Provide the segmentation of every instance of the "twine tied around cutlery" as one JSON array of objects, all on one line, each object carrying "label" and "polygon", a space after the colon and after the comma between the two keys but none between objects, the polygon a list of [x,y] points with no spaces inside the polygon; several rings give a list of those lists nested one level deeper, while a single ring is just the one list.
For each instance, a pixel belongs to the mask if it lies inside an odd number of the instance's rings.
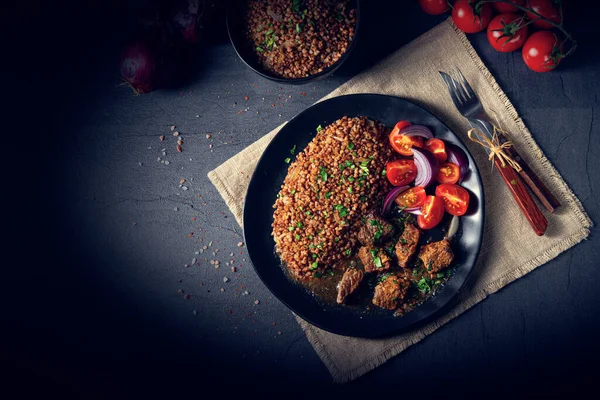
[{"label": "twine tied around cutlery", "polygon": [[522,169],[518,162],[517,162],[505,151],[513,146],[512,142],[508,140],[501,144],[497,132],[499,129],[493,124],[494,130],[491,139],[489,138],[480,131],[476,129],[472,129],[468,131],[468,136],[470,140],[490,150],[489,159],[492,162],[496,156],[504,168],[508,164],[519,173]]}]

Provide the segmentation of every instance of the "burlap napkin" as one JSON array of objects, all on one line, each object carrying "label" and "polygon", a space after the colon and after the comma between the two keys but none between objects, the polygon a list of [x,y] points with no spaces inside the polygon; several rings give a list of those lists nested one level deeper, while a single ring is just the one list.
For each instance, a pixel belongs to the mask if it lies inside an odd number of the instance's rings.
[{"label": "burlap napkin", "polygon": [[[446,21],[410,43],[373,68],[355,77],[331,93],[326,98],[353,93],[377,93],[401,96],[421,105],[443,120],[453,131],[459,134],[475,158],[483,179],[486,198],[486,215],[484,239],[470,289],[461,294],[458,304],[447,314],[417,330],[388,339],[372,340],[339,336],[319,329],[298,318],[299,323],[336,382],[345,382],[366,373],[425,337],[487,296],[550,260],[587,237],[592,223],[579,201],[539,148],[514,108],[463,34],[450,21]],[[500,176],[491,167],[483,150],[466,138],[468,126],[453,105],[438,71],[446,71],[457,65],[477,92],[486,109],[494,111],[502,127],[511,133],[510,137],[521,155],[554,193],[562,204],[555,215],[546,214],[550,225],[545,236],[537,237],[515,203]],[[208,174],[210,180],[214,184],[241,225],[243,202],[249,179],[263,150],[281,127],[280,126]]]}]

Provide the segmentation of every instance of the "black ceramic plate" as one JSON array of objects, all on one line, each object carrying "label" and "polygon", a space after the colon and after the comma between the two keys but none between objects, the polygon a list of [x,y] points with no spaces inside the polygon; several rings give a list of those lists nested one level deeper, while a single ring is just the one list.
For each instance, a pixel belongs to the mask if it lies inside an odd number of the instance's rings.
[{"label": "black ceramic plate", "polygon": [[353,40],[349,45],[346,51],[337,62],[325,69],[320,73],[301,78],[288,79],[275,75],[270,72],[265,70],[260,64],[254,51],[248,44],[245,34],[245,24],[244,17],[246,12],[247,0],[232,0],[229,5],[227,12],[226,21],[229,38],[238,56],[246,65],[256,73],[265,78],[277,82],[291,84],[302,84],[321,79],[330,75],[342,65],[349,56],[357,41],[361,15],[360,10],[360,5],[358,0],[349,0],[349,7],[356,10],[356,22]]},{"label": "black ceramic plate", "polygon": [[[298,115],[285,125],[271,142],[260,159],[250,182],[245,201],[243,220],[245,240],[250,258],[258,275],[272,293],[295,313],[309,322],[323,329],[342,335],[364,337],[378,337],[389,336],[415,327],[448,310],[453,300],[466,281],[475,264],[482,240],[484,220],[484,196],[481,178],[473,159],[458,137],[434,116],[422,108],[402,98],[373,94],[357,94],[338,97],[318,103]],[[398,120],[406,120],[429,127],[437,137],[457,145],[467,152],[471,170],[462,184],[471,194],[471,202],[467,214],[460,218],[460,234],[453,243],[455,272],[434,297],[403,316],[397,317],[385,310],[359,311],[355,308],[325,302],[288,277],[274,251],[274,241],[271,235],[273,218],[273,205],[287,172],[288,166],[284,159],[291,156],[290,149],[295,145],[298,153],[313,139],[317,125],[325,126],[344,116],[363,116],[382,122],[391,128]]]}]

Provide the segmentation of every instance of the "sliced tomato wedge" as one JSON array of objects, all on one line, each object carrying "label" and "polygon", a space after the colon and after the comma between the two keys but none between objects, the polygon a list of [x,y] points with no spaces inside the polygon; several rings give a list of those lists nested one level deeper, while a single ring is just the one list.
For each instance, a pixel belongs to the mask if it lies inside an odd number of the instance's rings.
[{"label": "sliced tomato wedge", "polygon": [[459,166],[453,163],[448,163],[443,164],[439,167],[438,172],[436,177],[438,182],[443,184],[448,183],[453,184],[458,182],[460,178],[460,170]]},{"label": "sliced tomato wedge", "polygon": [[394,134],[399,134],[400,132],[400,131],[409,126],[412,125],[409,121],[403,120],[401,120],[395,125],[391,133]]},{"label": "sliced tomato wedge", "polygon": [[435,157],[439,162],[445,162],[447,159],[447,155],[445,147],[445,143],[441,140],[436,138],[426,140],[424,144],[424,148],[430,151]]},{"label": "sliced tomato wedge", "polygon": [[422,147],[423,145],[423,138],[418,136],[414,137],[410,137],[400,134],[401,130],[412,124],[408,121],[402,120],[397,123],[390,134],[389,138],[390,144],[395,151],[400,154],[405,156],[409,156],[413,155],[412,148],[413,146]]},{"label": "sliced tomato wedge", "polygon": [[468,209],[470,200],[470,196],[466,189],[458,185],[445,183],[436,187],[436,196],[437,196],[443,199],[445,210],[449,213],[456,216],[461,216],[465,214]]},{"label": "sliced tomato wedge", "polygon": [[422,214],[417,217],[417,222],[419,226],[423,229],[431,229],[440,223],[443,217],[444,213],[444,203],[441,197],[435,196],[427,196],[426,200],[421,209]]},{"label": "sliced tomato wedge", "polygon": [[401,193],[395,200],[396,204],[402,209],[412,208],[416,208],[421,207],[425,203],[427,196],[426,192],[424,187],[416,186]]},{"label": "sliced tomato wedge", "polygon": [[389,162],[386,165],[386,175],[390,183],[395,186],[403,186],[408,184],[415,180],[417,173],[417,168],[413,160],[409,159],[402,159]]}]

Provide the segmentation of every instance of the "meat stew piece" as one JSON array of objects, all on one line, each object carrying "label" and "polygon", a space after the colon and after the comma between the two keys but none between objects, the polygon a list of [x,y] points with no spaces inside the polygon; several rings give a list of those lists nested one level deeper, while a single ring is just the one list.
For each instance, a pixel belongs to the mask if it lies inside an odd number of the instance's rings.
[{"label": "meat stew piece", "polygon": [[393,225],[387,222],[373,211],[370,211],[365,217],[364,222],[357,235],[359,241],[365,246],[369,246],[375,243],[381,243],[388,239],[394,233],[394,229]]},{"label": "meat stew piece", "polygon": [[392,262],[391,258],[387,254],[383,249],[377,247],[371,246],[364,246],[359,249],[358,256],[363,265],[365,272],[369,273],[372,272],[382,272],[390,269]]},{"label": "meat stew piece", "polygon": [[430,278],[434,278],[437,273],[450,265],[454,256],[449,240],[445,239],[441,241],[428,244],[421,247],[418,257],[423,261],[425,271],[426,271]]},{"label": "meat stew piece", "polygon": [[339,304],[343,304],[347,296],[348,296],[355,291],[363,279],[365,273],[361,270],[353,267],[349,267],[351,268],[346,269],[343,275],[341,280],[338,285],[337,302]]},{"label": "meat stew piece", "polygon": [[390,274],[382,278],[375,288],[374,296],[372,302],[376,306],[390,310],[395,310],[404,299],[407,293],[410,283],[406,280],[394,274]]},{"label": "meat stew piece", "polygon": [[395,247],[395,251],[399,266],[407,269],[408,263],[416,251],[420,236],[420,232],[418,228],[411,224],[406,224],[404,230],[397,243]]}]

